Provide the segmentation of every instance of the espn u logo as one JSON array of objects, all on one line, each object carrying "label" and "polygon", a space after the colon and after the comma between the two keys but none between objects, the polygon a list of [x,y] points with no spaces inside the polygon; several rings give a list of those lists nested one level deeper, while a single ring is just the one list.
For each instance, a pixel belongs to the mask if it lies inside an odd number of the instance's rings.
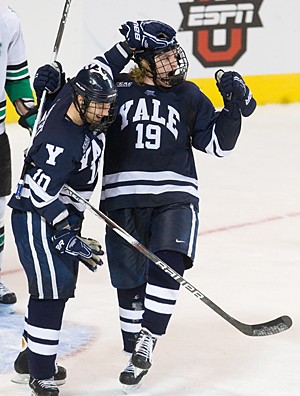
[{"label": "espn u logo", "polygon": [[183,19],[179,31],[193,31],[193,53],[204,67],[225,66],[232,66],[245,52],[247,48],[247,29],[251,27],[263,27],[258,13],[263,0],[195,0],[192,2],[179,3],[183,14]]}]

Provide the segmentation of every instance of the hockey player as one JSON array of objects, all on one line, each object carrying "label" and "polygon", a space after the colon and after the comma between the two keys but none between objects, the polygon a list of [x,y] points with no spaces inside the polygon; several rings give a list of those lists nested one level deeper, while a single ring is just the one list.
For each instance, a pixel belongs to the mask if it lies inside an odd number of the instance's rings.
[{"label": "hockey player", "polygon": [[[211,102],[194,83],[186,81],[188,62],[184,51],[177,41],[175,29],[159,21],[126,22],[120,30],[127,40],[128,48],[117,45],[105,53],[105,58],[114,75],[118,91],[118,118],[110,127],[106,141],[101,200],[101,208],[107,215],[180,274],[193,265],[198,227],[198,207],[199,203],[197,175],[193,157],[193,148],[218,157],[228,155],[234,148],[241,129],[241,115],[248,116],[255,110],[256,103],[240,75],[233,71],[218,74],[217,86],[224,100],[224,108],[217,112]],[[156,266],[112,230],[107,227],[106,238],[107,254],[112,284],[117,290],[121,329],[124,349],[130,356],[128,363],[120,375],[120,382],[126,386],[137,386],[152,364],[153,350],[159,338],[165,334],[178,297],[179,284]],[[129,73],[117,73],[124,63],[124,50],[137,64]]]},{"label": "hockey player", "polygon": [[[6,206],[6,196],[10,194],[11,190],[11,166],[10,149],[8,137],[5,131],[6,93],[13,104],[18,114],[20,115],[19,124],[31,132],[36,117],[36,113],[32,90],[30,85],[28,67],[25,52],[24,42],[19,18],[15,12],[4,4],[0,4],[0,36],[1,50],[0,59],[1,103],[0,130],[0,153],[2,161],[0,165],[0,177],[1,181],[0,188],[0,276],[3,257],[3,252],[5,235],[4,224],[4,210]],[[0,279],[0,312],[8,306],[10,314],[14,312],[14,305],[16,302],[16,295],[6,287]],[[27,360],[25,359],[26,347],[26,339],[22,341],[24,347],[17,360],[15,366],[17,371],[20,375],[13,380],[19,382],[28,381],[29,373]],[[57,365],[57,371],[55,375],[56,382],[61,383],[65,381],[66,371],[63,367]]]},{"label": "hockey player", "polygon": [[[13,314],[16,301],[16,295],[5,285],[1,279],[1,271],[5,238],[5,234],[4,217],[6,205],[6,200],[11,191],[11,160],[9,140],[5,130],[6,102],[6,93],[19,115],[23,116],[35,106],[29,79],[29,73],[20,21],[16,13],[5,4],[0,3],[0,155],[1,159],[0,168],[0,269],[0,311],[5,310]],[[27,122],[22,124],[29,129],[32,127],[35,117],[28,118]]]},{"label": "hockey player", "polygon": [[[158,32],[155,21],[126,22],[121,28],[130,48],[135,49],[133,56],[136,66],[129,73],[115,76],[118,89],[119,114],[117,120],[111,127],[107,136],[104,161],[101,201],[101,208],[113,220],[180,274],[193,265],[198,228],[198,183],[192,148],[219,157],[227,156],[234,148],[241,129],[241,115],[248,116],[255,110],[256,103],[240,75],[232,71],[218,74],[217,85],[224,100],[224,108],[217,112],[211,102],[194,83],[186,81],[188,62],[184,51],[177,41],[175,29],[162,23]],[[158,339],[165,334],[178,297],[179,284],[125,241],[111,229],[107,227],[106,238],[107,254],[112,284],[117,290],[120,320],[124,349],[131,355],[127,365],[120,375],[120,382],[130,386],[138,384],[151,367],[153,351]],[[110,62],[109,50],[105,58]]]},{"label": "hockey player", "polygon": [[24,181],[24,186],[19,200],[13,195],[8,203],[12,210],[12,226],[19,257],[27,276],[30,295],[28,305],[28,310],[25,320],[25,332],[28,344],[27,354],[30,376],[29,385],[36,396],[57,396],[59,391],[54,381],[55,363],[63,314],[67,300],[74,296],[79,261],[85,264],[90,270],[95,271],[98,265],[102,265],[101,256],[103,252],[98,241],[80,236],[84,207],[75,203],[64,189],[66,183],[89,200],[97,181],[98,164],[103,148],[106,129],[115,118],[116,98],[116,90],[111,76],[97,64],[93,64],[78,73],[76,77],[66,84],[53,101],[38,125],[36,136],[26,158],[27,170]]}]

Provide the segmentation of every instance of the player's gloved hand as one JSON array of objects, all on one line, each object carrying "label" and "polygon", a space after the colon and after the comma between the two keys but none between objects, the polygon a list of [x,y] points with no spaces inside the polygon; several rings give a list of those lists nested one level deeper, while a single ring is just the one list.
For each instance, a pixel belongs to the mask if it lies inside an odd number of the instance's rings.
[{"label": "player's gloved hand", "polygon": [[146,49],[153,49],[162,48],[171,43],[174,38],[175,38],[176,32],[172,27],[162,22],[154,20],[146,20],[142,21],[128,21],[121,25],[120,32],[125,37],[128,44],[130,48],[137,50]]},{"label": "player's gloved hand", "polygon": [[33,84],[38,100],[40,99],[45,88],[49,94],[57,93],[65,83],[65,74],[62,69],[62,65],[57,61],[52,64],[47,64],[39,68],[36,73]]},{"label": "player's gloved hand", "polygon": [[19,125],[29,130],[30,134],[32,133],[33,128],[36,118],[38,111],[38,107],[37,105],[33,107],[28,111],[28,112],[20,117],[18,121]]},{"label": "player's gloved hand", "polygon": [[244,117],[248,117],[252,114],[256,107],[256,102],[253,97],[251,92],[245,83],[241,75],[236,72],[232,71],[227,72],[223,72],[223,70],[218,70],[215,75],[218,89],[223,97],[225,106],[230,107],[229,101],[236,103],[241,112]]},{"label": "player's gloved hand", "polygon": [[105,253],[102,250],[101,245],[96,240],[88,238],[81,237],[77,235],[76,231],[64,228],[58,231],[53,235],[51,239],[54,247],[62,254],[68,254],[72,256],[75,256],[92,271],[94,272],[97,270],[97,266],[101,266],[103,262],[100,257]]}]

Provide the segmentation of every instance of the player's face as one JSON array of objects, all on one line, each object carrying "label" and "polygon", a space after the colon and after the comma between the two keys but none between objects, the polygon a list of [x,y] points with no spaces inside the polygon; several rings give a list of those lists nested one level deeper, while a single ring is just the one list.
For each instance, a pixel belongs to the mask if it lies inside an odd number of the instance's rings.
[{"label": "player's face", "polygon": [[179,65],[178,62],[178,56],[177,49],[173,49],[161,54],[160,54],[155,57],[156,70],[157,74],[157,83],[162,86],[165,87],[169,87],[172,85],[168,83],[167,79],[173,75],[174,75]]},{"label": "player's face", "polygon": [[111,104],[112,103],[102,103],[91,101],[89,105],[86,110],[85,115],[86,121],[91,124],[98,124],[101,122],[102,118],[108,116]]}]

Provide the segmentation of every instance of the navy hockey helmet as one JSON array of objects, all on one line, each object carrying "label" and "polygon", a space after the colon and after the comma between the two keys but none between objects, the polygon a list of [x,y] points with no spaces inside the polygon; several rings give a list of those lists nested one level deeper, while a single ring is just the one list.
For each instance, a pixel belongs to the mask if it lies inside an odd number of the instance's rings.
[{"label": "navy hockey helmet", "polygon": [[[155,36],[159,41],[160,45],[156,48],[145,48],[135,51],[133,60],[135,61],[140,68],[143,67],[143,60],[147,60],[150,70],[147,71],[153,79],[155,85],[160,85],[159,80],[170,86],[177,85],[186,79],[188,68],[188,61],[185,52],[176,40],[175,35],[171,37],[166,35],[163,31]],[[166,63],[158,65],[156,61],[158,56],[165,53],[168,53],[168,67],[166,67]]]},{"label": "navy hockey helmet", "polygon": [[[70,82],[73,90],[73,100],[82,120],[86,123],[90,123],[91,130],[103,131],[115,120],[117,111],[117,89],[111,76],[102,68],[95,64],[93,64],[86,68],[79,71],[75,78]],[[108,115],[104,116],[98,121],[93,121],[91,124],[87,119],[87,112],[92,102],[99,103],[109,103],[110,105]],[[78,100],[78,95],[82,96],[84,100],[83,104],[80,104]]]}]

